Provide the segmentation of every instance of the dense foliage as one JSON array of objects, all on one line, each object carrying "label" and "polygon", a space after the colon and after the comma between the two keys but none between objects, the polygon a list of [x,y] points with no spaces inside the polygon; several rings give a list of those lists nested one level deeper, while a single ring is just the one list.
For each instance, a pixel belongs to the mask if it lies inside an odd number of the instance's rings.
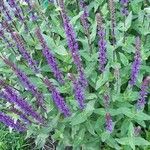
[{"label": "dense foliage", "polygon": [[85,150],[114,149],[122,149],[126,150],[133,149],[150,149],[150,127],[149,123],[150,119],[149,89],[150,77],[150,0],[110,0],[58,0],[0,0],[0,69],[0,122],[9,127],[10,132],[18,132],[17,135],[26,134],[26,138],[32,138],[33,145],[38,149],[42,148],[45,149],[49,146],[49,148],[61,150],[68,148],[76,150],[81,149]]}]

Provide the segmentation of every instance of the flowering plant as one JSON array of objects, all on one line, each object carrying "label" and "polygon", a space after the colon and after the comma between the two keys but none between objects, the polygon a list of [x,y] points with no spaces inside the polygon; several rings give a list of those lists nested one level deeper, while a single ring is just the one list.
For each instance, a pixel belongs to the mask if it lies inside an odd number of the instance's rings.
[{"label": "flowering plant", "polygon": [[96,1],[84,0],[65,0],[49,0],[25,0],[21,1],[15,0],[0,0],[1,19],[0,26],[0,108],[0,121],[11,129],[16,132],[25,133],[27,138],[33,138],[37,148],[46,148],[49,140],[54,149],[62,150],[67,148],[76,150],[81,149],[88,150],[111,149],[149,149],[150,141],[150,128],[149,124],[150,119],[149,112],[150,106],[148,101],[149,97],[150,71],[150,43],[150,5],[149,1],[131,0],[107,0]]}]

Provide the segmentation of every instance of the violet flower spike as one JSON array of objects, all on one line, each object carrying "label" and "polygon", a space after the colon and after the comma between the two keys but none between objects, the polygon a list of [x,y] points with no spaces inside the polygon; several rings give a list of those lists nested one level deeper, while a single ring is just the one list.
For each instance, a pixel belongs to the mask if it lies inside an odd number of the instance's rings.
[{"label": "violet flower spike", "polygon": [[86,33],[87,34],[88,34],[88,30],[89,26],[88,21],[88,16],[89,16],[86,4],[85,4],[84,0],[80,0],[79,2],[80,8],[83,12],[83,14],[81,16],[81,22],[83,26]]},{"label": "violet flower spike", "polygon": [[32,2],[29,0],[25,0],[25,1],[28,5],[31,16],[30,17],[32,21],[38,20],[37,19],[37,17],[34,11],[32,6]]},{"label": "violet flower spike", "polygon": [[38,38],[40,43],[42,47],[42,52],[48,63],[48,64],[50,67],[53,73],[56,78],[60,83],[64,83],[63,75],[61,71],[58,66],[57,62],[54,56],[51,51],[51,50],[47,45],[47,44],[42,35],[40,29],[36,29],[35,33],[36,33],[37,38]]},{"label": "violet flower spike", "polygon": [[109,0],[109,8],[110,12],[111,24],[111,34],[113,42],[113,45],[115,45],[116,41],[115,29],[116,25],[115,10],[114,0]]},{"label": "violet flower spike", "polygon": [[79,82],[78,79],[74,79],[73,84],[73,89],[75,97],[75,98],[77,101],[80,109],[84,109],[85,107],[85,101],[84,103],[85,100],[84,89]]},{"label": "violet flower spike", "polygon": [[60,95],[59,91],[53,86],[55,85],[52,85],[52,84],[47,77],[43,80],[43,81],[47,87],[49,92],[51,92],[52,96],[52,98],[55,104],[61,113],[63,113],[65,117],[67,117],[71,115],[70,109],[69,108],[65,102],[64,98]]},{"label": "violet flower spike", "polygon": [[13,10],[16,17],[23,23],[24,23],[24,19],[23,14],[21,9],[17,3],[16,0],[8,0],[8,3]]},{"label": "violet flower spike", "polygon": [[137,78],[140,70],[141,64],[142,59],[141,61],[140,47],[141,49],[140,39],[138,36],[136,39],[136,50],[134,58],[134,62],[132,63],[131,72],[131,78],[130,76],[131,80],[129,82],[131,86],[135,85],[136,83]]},{"label": "violet flower spike", "polygon": [[[11,47],[9,48],[13,48],[12,45],[6,37],[5,38],[4,31],[0,29],[0,38],[4,40],[3,41],[7,44],[8,48]],[[0,27],[1,29],[1,24]]]},{"label": "violet flower spike", "polygon": [[108,94],[104,94],[103,101],[105,108],[106,109],[109,107],[110,103],[110,98]]},{"label": "violet flower spike", "polygon": [[25,114],[24,114],[20,111],[15,108],[12,108],[11,111],[18,115],[24,123],[29,124],[31,124],[31,122]]},{"label": "violet flower spike", "polygon": [[10,116],[9,116],[2,112],[0,112],[0,122],[4,123],[5,125],[14,129],[17,131],[22,132],[26,130],[27,129],[23,126],[25,125],[23,125],[17,121],[16,123]]},{"label": "violet flower spike", "polygon": [[8,8],[4,5],[4,1],[2,1],[4,0],[0,1],[0,10],[3,14],[4,17],[7,22],[8,20],[8,22],[13,20],[11,14],[10,16],[10,12]]},{"label": "violet flower spike", "polygon": [[99,70],[102,72],[104,72],[106,63],[107,63],[107,59],[106,54],[107,53],[106,48],[106,47],[105,32],[102,21],[103,21],[102,18],[101,14],[100,13],[96,14],[96,16],[98,28],[99,42],[98,41],[99,51]]},{"label": "violet flower spike", "polygon": [[113,129],[113,123],[112,119],[110,115],[110,113],[106,113],[105,120],[106,118],[106,131],[109,131],[107,132],[112,133]]},{"label": "violet flower spike", "polygon": [[144,107],[146,103],[146,99],[148,94],[148,89],[150,81],[150,76],[146,77],[148,78],[145,78],[141,86],[141,90],[139,94],[139,98],[136,105],[137,105],[137,110],[142,110]]},{"label": "violet flower spike", "polygon": [[121,6],[122,4],[121,12],[123,16],[127,16],[128,15],[128,11],[127,7],[129,2],[129,0],[120,0]]},{"label": "violet flower spike", "polygon": [[37,87],[33,84],[24,72],[22,71],[14,64],[7,59],[6,58],[2,58],[5,63],[12,69],[22,84],[28,91],[32,93],[33,97],[34,95],[37,101],[37,105],[43,108],[45,108],[44,105],[44,98],[43,94],[39,91],[38,91]]},{"label": "violet flower spike", "polygon": [[27,51],[24,44],[23,40],[21,38],[18,33],[14,32],[10,34],[12,35],[12,37],[16,43],[19,51],[24,59],[27,61],[31,69],[36,73],[40,72],[39,71],[38,67],[37,66],[37,62],[34,60],[33,59]]},{"label": "violet flower spike", "polygon": [[[79,76],[83,75],[81,76],[86,79],[83,71],[84,70],[83,67],[81,60],[81,58],[79,52],[79,48],[75,33],[72,25],[70,22],[69,17],[68,17],[65,9],[64,2],[63,0],[59,0],[59,4],[61,9],[61,13],[63,20],[64,28],[67,40],[68,46],[71,52],[72,57],[75,65],[76,65],[78,72]],[[85,81],[84,79],[84,83],[82,83],[84,86]]]},{"label": "violet flower spike", "polygon": [[35,119],[40,123],[44,123],[44,119],[34,110],[30,104],[27,103],[29,102],[27,102],[20,96],[15,92],[17,91],[14,91],[11,87],[7,85],[7,86],[4,87],[4,89],[0,94],[2,98],[6,100],[10,103],[15,104],[27,115],[31,116]]}]

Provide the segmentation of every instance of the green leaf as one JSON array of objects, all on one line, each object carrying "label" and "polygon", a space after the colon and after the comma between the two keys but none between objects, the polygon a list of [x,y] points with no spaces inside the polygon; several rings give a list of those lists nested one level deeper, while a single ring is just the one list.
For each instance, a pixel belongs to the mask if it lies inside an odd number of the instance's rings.
[{"label": "green leaf", "polygon": [[71,125],[74,125],[72,126],[80,124],[86,121],[87,120],[87,116],[85,112],[82,112],[78,114],[73,117],[71,121]]},{"label": "green leaf", "polygon": [[126,66],[130,63],[129,62],[127,58],[124,54],[119,52],[119,54],[121,61],[125,67]]},{"label": "green leaf", "polygon": [[89,41],[93,42],[95,40],[97,32],[97,22],[95,20],[94,23],[92,25],[92,31],[91,36],[90,34],[91,40]]},{"label": "green leaf", "polygon": [[106,132],[103,132],[101,136],[102,142],[104,142],[110,137],[110,133]]},{"label": "green leaf", "polygon": [[130,12],[125,21],[125,31],[126,31],[130,28],[132,21],[132,12]]},{"label": "green leaf", "polygon": [[74,26],[76,22],[80,17],[83,13],[83,11],[79,12],[79,14],[75,16],[71,19],[71,22]]}]

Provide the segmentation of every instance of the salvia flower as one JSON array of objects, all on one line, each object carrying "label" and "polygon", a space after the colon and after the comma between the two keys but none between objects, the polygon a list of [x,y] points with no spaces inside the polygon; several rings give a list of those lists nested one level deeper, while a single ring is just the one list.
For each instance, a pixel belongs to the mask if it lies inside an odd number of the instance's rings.
[{"label": "salvia flower", "polygon": [[150,76],[146,77],[148,78],[145,78],[141,86],[141,90],[139,96],[139,98],[137,102],[137,109],[139,110],[143,109],[146,103],[146,100],[145,100],[148,94],[148,89],[150,81]]},{"label": "salvia flower", "polygon": [[7,22],[8,20],[8,22],[13,20],[11,14],[10,16],[10,12],[8,8],[7,9],[7,5],[6,7],[3,0],[1,1],[0,2],[0,10],[3,14],[4,17]]},{"label": "salvia flower", "polygon": [[84,103],[85,100],[84,89],[79,82],[78,79],[75,79],[73,82],[73,87],[75,98],[77,101],[80,108],[80,109],[84,109],[85,105],[85,101]]},{"label": "salvia flower", "polygon": [[[0,37],[4,42],[5,43],[7,44],[8,48],[11,47],[9,48],[13,48],[11,43],[10,42],[6,37],[4,34],[4,31],[0,29]],[[0,27],[1,29],[1,24]]]},{"label": "salvia flower", "polygon": [[80,0],[79,2],[80,8],[83,12],[83,14],[81,16],[81,22],[83,26],[86,33],[87,34],[88,34],[88,30],[89,26],[88,21],[88,16],[89,16],[86,4],[85,4],[84,0]]},{"label": "salvia flower", "polygon": [[134,136],[138,136],[139,135],[141,131],[141,127],[139,126],[135,127],[134,128]]},{"label": "salvia flower", "polygon": [[42,107],[43,109],[44,107],[44,98],[43,94],[39,91],[38,91],[37,87],[33,84],[24,72],[18,68],[15,64],[11,62],[6,58],[2,58],[5,63],[12,69],[17,76],[20,81],[25,88],[33,94],[33,97],[34,95],[37,101],[38,106]]},{"label": "salvia flower", "polygon": [[11,111],[18,115],[22,120],[23,122],[27,124],[31,124],[31,122],[25,114],[24,114],[20,111],[15,108],[11,108]]},{"label": "salvia flower", "polygon": [[105,119],[106,123],[106,131],[109,131],[107,132],[112,133],[113,129],[113,123],[110,113],[106,113]]},{"label": "salvia flower", "polygon": [[31,16],[31,20],[33,21],[37,20],[37,18],[36,14],[33,9],[32,2],[29,0],[25,0],[25,1],[28,5]]},{"label": "salvia flower", "polygon": [[103,100],[105,108],[107,109],[109,107],[110,103],[110,98],[108,94],[104,94]]},{"label": "salvia flower", "polygon": [[122,4],[121,12],[123,16],[127,16],[128,15],[128,11],[127,7],[129,0],[120,0],[121,6]]},{"label": "salvia flower", "polygon": [[16,92],[15,90],[10,87],[11,86],[6,85],[1,93],[0,92],[1,97],[10,103],[15,104],[27,115],[31,116],[35,119],[40,123],[44,123],[44,119],[34,110],[30,104],[26,101],[17,93]]},{"label": "salvia flower", "polygon": [[98,29],[99,40],[98,44],[99,48],[99,69],[102,73],[105,69],[105,66],[107,62],[106,51],[106,45],[105,34],[105,30],[102,24],[102,17],[100,13],[97,13],[96,17],[97,21]]},{"label": "salvia flower", "polygon": [[33,59],[27,51],[24,45],[24,43],[22,39],[19,35],[18,33],[14,32],[12,33],[12,37],[16,43],[19,51],[22,56],[28,63],[32,70],[37,73],[38,71],[39,73],[39,70],[37,66],[37,62],[34,60]]},{"label": "salvia flower", "polygon": [[47,45],[41,33],[40,29],[36,29],[36,33],[37,37],[39,40],[42,47],[42,52],[48,63],[48,64],[50,67],[53,73],[56,78],[60,83],[64,83],[63,76],[63,75],[60,69],[59,68],[56,60],[50,49]]},{"label": "salvia flower", "polygon": [[136,39],[136,50],[134,58],[134,62],[132,63],[131,72],[131,77],[129,78],[131,78],[130,82],[129,82],[131,86],[135,85],[136,83],[137,78],[140,70],[141,63],[141,59],[140,48],[141,48],[140,43],[140,39],[138,36]]},{"label": "salvia flower", "polygon": [[127,6],[129,2],[129,0],[120,0],[120,3],[125,6]]},{"label": "salvia flower", "polygon": [[113,45],[115,45],[116,39],[115,35],[116,37],[115,32],[116,22],[115,13],[115,9],[114,0],[109,0],[109,8],[110,12],[111,24],[111,34],[113,42]]},{"label": "salvia flower", "polygon": [[61,96],[59,92],[55,87],[49,80],[46,76],[45,79],[43,81],[47,87],[49,91],[50,93],[51,91],[52,97],[52,98],[55,104],[60,111],[60,112],[64,114],[65,117],[72,115],[71,114],[70,110],[66,103],[65,102],[64,98]]},{"label": "salvia flower", "polygon": [[63,20],[64,28],[66,35],[67,40],[69,49],[70,49],[75,66],[76,65],[78,72],[79,76],[82,72],[82,78],[84,75],[84,79],[85,77],[83,70],[84,70],[83,67],[81,60],[81,58],[79,52],[79,48],[75,33],[72,25],[70,22],[69,17],[68,17],[66,12],[65,9],[64,2],[63,0],[59,0],[59,4],[61,8],[61,13]]},{"label": "salvia flower", "polygon": [[23,126],[25,125],[23,125],[17,121],[15,121],[9,116],[2,112],[0,112],[0,122],[4,123],[5,125],[14,129],[17,131],[22,132],[26,130],[27,129]]},{"label": "salvia flower", "polygon": [[14,13],[17,18],[23,23],[24,23],[24,19],[23,14],[21,9],[17,3],[17,1],[15,0],[8,0],[8,3],[13,10]]}]

